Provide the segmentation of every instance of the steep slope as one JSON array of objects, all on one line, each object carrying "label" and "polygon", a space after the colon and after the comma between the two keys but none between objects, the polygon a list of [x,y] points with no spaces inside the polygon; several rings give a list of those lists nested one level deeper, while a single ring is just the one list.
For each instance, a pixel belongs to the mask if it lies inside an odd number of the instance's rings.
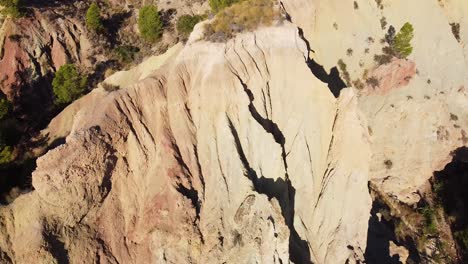
[{"label": "steep slope", "polygon": [[73,263],[130,263],[167,262],[188,263],[253,262],[337,263],[363,261],[371,201],[367,189],[370,153],[367,130],[362,116],[357,109],[357,100],[351,90],[344,90],[340,99],[335,99],[327,87],[312,74],[306,63],[307,49],[295,26],[285,23],[282,27],[265,28],[252,33],[243,34],[225,44],[198,42],[189,43],[174,60],[143,81],[125,90],[116,92],[89,106],[86,115],[77,114],[72,132],[65,143],[38,160],[38,167],[33,176],[34,192],[20,197],[9,207],[0,209],[3,217],[0,243],[4,262],[10,259],[19,262],[40,258]]}]

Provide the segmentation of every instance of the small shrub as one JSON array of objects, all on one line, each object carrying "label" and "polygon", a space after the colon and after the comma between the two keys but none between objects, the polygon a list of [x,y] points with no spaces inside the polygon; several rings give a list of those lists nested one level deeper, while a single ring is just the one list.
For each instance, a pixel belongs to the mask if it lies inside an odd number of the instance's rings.
[{"label": "small shrub", "polygon": [[364,89],[365,86],[363,82],[359,79],[358,79],[354,81],[353,80],[353,85],[356,89],[360,90]]},{"label": "small shrub", "polygon": [[355,10],[359,9],[359,6],[357,2],[355,0],[354,3],[354,8]]},{"label": "small shrub", "polygon": [[114,51],[118,58],[118,59],[120,62],[125,64],[130,63],[134,60],[136,55],[140,50],[138,47],[136,47],[128,45],[126,45],[122,46],[116,47]]},{"label": "small shrub", "polygon": [[209,0],[209,4],[211,9],[214,13],[217,13],[223,9],[230,6],[235,3],[240,1],[238,0]]},{"label": "small shrub", "polygon": [[386,17],[382,17],[380,20],[380,22],[382,30],[384,30],[386,28],[387,24]]},{"label": "small shrub", "polygon": [[347,56],[352,56],[353,55],[353,51],[350,47],[348,50],[347,48]]},{"label": "small shrub", "polygon": [[0,165],[3,165],[8,163],[12,161],[13,159],[13,149],[11,146],[7,146],[3,144],[0,144]]},{"label": "small shrub", "polygon": [[458,116],[452,113],[450,113],[450,120],[453,121],[458,121]]},{"label": "small shrub", "polygon": [[371,87],[375,89],[375,88],[379,86],[380,84],[379,80],[375,77],[371,77],[366,80],[366,84],[370,85]]},{"label": "small shrub", "polygon": [[86,15],[86,24],[88,28],[89,29],[96,32],[101,32],[104,28],[102,20],[100,13],[101,12],[99,7],[96,3],[92,3],[88,9]]},{"label": "small shrub", "polygon": [[334,29],[337,30],[338,30],[338,24],[335,22],[333,25]]},{"label": "small shrub", "polygon": [[338,62],[338,67],[343,76],[343,78],[345,81],[348,87],[352,86],[351,85],[351,79],[348,71],[347,70],[347,66],[341,58]]},{"label": "small shrub", "polygon": [[384,161],[384,164],[385,166],[388,170],[392,168],[393,166],[393,162],[390,160],[388,159]]},{"label": "small shrub", "polygon": [[0,101],[0,120],[4,119],[8,114],[11,108],[11,103],[5,98],[1,98]]},{"label": "small shrub", "polygon": [[195,15],[196,16],[184,15],[180,17],[179,18],[177,22],[177,30],[180,35],[184,38],[187,38],[193,30],[194,26],[199,22],[203,20],[203,16]]},{"label": "small shrub", "polygon": [[450,23],[451,29],[454,36],[457,41],[459,42],[461,41],[460,36],[460,24],[458,23]]},{"label": "small shrub", "polygon": [[437,224],[435,214],[435,210],[433,209],[428,205],[426,205],[426,206],[422,208],[422,214],[424,218],[424,233],[428,234],[429,235],[435,234],[437,231]]},{"label": "small shrub", "polygon": [[104,82],[102,85],[103,89],[108,92],[111,92],[116,91],[121,89],[121,87],[120,86],[111,84]]},{"label": "small shrub", "polygon": [[377,4],[377,6],[381,9],[383,9],[383,6],[382,1],[384,0],[375,0]]},{"label": "small shrub", "polygon": [[385,36],[385,41],[388,45],[393,46],[395,38],[396,32],[395,28],[391,25],[387,31],[386,35]]},{"label": "small shrub", "polygon": [[53,91],[56,98],[54,102],[58,105],[70,103],[80,97],[85,90],[87,86],[87,77],[81,76],[75,66],[71,64],[66,64],[59,69],[56,73],[54,78],[52,82]]},{"label": "small shrub", "polygon": [[395,52],[400,58],[405,58],[409,56],[412,52],[413,51],[413,47],[411,46],[411,42],[414,36],[414,31],[413,27],[410,23],[406,22],[395,37],[393,45],[391,45],[392,48]]},{"label": "small shrub", "polygon": [[148,5],[141,8],[139,12],[139,15],[137,23],[142,38],[149,42],[154,42],[160,39],[162,35],[163,29],[163,24],[160,17],[157,7],[153,5]]},{"label": "small shrub", "polygon": [[22,37],[22,36],[17,34],[13,34],[9,36],[8,35],[9,40],[13,42],[20,42]]}]

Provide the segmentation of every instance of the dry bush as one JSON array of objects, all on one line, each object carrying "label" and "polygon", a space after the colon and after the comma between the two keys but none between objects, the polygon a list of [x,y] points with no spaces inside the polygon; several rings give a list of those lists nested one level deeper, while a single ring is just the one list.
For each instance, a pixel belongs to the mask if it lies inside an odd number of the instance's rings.
[{"label": "dry bush", "polygon": [[261,26],[270,26],[274,20],[280,18],[280,13],[274,4],[273,0],[244,0],[242,1],[222,10],[217,14],[212,23],[206,26],[206,38],[211,41],[221,42],[233,37],[237,33],[245,31],[251,31]]}]

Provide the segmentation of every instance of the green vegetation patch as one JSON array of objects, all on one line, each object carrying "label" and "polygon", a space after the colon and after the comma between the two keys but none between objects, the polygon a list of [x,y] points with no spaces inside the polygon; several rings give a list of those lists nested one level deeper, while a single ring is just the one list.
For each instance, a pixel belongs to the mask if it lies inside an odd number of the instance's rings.
[{"label": "green vegetation patch", "polygon": [[195,16],[188,15],[184,15],[178,18],[177,25],[176,25],[178,33],[184,38],[188,38],[188,37],[193,30],[193,29],[196,24],[204,19],[204,17],[199,15],[193,15]]},{"label": "green vegetation patch", "polygon": [[143,39],[149,42],[154,42],[160,39],[162,35],[163,31],[163,24],[160,17],[157,6],[153,5],[148,5],[142,7],[139,12],[139,15],[137,23],[138,24],[138,28]]},{"label": "green vegetation patch", "polygon": [[96,32],[101,32],[104,28],[101,16],[101,12],[99,7],[96,3],[92,3],[88,9],[86,15],[86,24],[88,28],[88,29],[92,30]]},{"label": "green vegetation patch", "polygon": [[206,27],[206,36],[209,40],[222,42],[232,37],[237,33],[245,31],[251,31],[261,26],[270,26],[274,20],[280,18],[280,12],[276,9],[272,0],[244,0],[224,9],[217,14],[213,22]]},{"label": "green vegetation patch", "polygon": [[14,18],[16,18],[24,16],[24,1],[22,0],[0,0],[0,6],[3,6],[4,8],[2,11],[3,14],[9,15],[13,17]]},{"label": "green vegetation patch", "polygon": [[411,42],[414,36],[414,29],[413,27],[409,22],[405,23],[396,36],[393,43],[392,48],[394,50],[398,57],[402,58],[406,58],[412,53],[413,49],[412,45],[411,47]]},{"label": "green vegetation patch", "polygon": [[83,94],[87,87],[87,77],[81,75],[73,64],[66,64],[59,69],[56,73],[52,83],[53,91],[55,98],[55,102],[57,105],[66,104],[71,102],[79,98]]}]

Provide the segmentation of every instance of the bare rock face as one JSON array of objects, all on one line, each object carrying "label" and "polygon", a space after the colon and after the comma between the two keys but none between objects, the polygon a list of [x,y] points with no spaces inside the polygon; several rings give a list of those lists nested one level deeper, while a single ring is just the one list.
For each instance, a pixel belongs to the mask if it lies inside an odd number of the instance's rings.
[{"label": "bare rock face", "polygon": [[[356,263],[363,260],[371,201],[367,188],[371,150],[366,122],[358,107],[357,97],[351,89],[343,90],[339,99],[335,98],[326,85],[314,76],[307,64],[308,50],[296,27],[286,22],[283,26],[261,29],[253,33],[242,34],[225,44],[208,43],[203,41],[191,42],[173,59],[146,79],[128,88],[108,95],[77,113],[72,130],[65,143],[40,158],[33,176],[34,191],[19,198],[8,207],[1,208],[0,244],[2,261],[21,263],[33,258],[78,263],[300,263]],[[26,233],[36,235],[23,241]]]}]

